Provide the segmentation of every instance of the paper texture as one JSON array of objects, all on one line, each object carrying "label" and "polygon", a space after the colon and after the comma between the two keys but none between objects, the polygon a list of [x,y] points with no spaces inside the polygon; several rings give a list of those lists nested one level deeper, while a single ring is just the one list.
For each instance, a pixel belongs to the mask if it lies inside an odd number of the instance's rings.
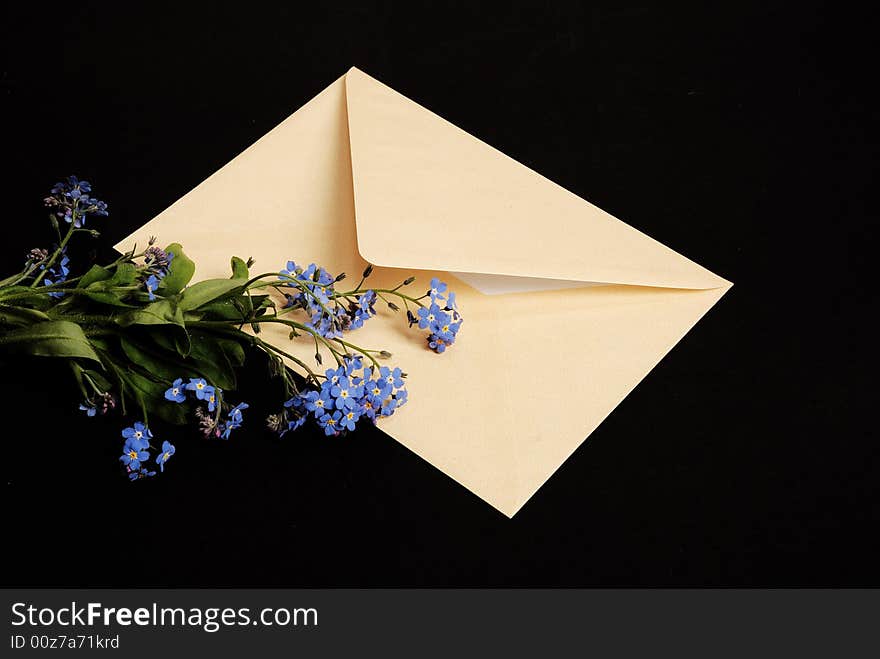
[{"label": "paper texture", "polygon": [[[563,189],[354,68],[302,108],[150,222],[116,246],[123,251],[155,234],[164,242],[180,242],[197,264],[196,278],[227,276],[230,255],[256,258],[255,272],[279,270],[289,258],[301,263],[316,262],[335,274],[344,270],[354,279],[369,261],[377,265],[372,286],[395,285],[412,272],[425,290],[432,275],[449,281],[465,319],[457,343],[442,356],[427,350],[424,333],[407,327],[405,316],[387,310],[349,337],[356,345],[393,350],[393,363],[408,372],[409,404],[379,425],[391,436],[508,516],[513,516],[584,439],[731,286],[728,282]],[[315,346],[308,341],[290,342],[279,325],[266,335],[307,360]]]}]

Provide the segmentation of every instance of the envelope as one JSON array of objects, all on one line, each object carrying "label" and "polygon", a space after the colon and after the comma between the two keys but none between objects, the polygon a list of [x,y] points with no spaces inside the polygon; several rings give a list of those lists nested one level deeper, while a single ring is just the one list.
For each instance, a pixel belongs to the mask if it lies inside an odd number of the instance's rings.
[{"label": "envelope", "polygon": [[[465,320],[455,345],[440,356],[427,349],[424,332],[408,327],[404,314],[385,309],[348,339],[357,345],[393,351],[392,362],[408,373],[409,404],[379,424],[383,431],[511,518],[599,424],[733,284],[545,178],[353,67],[299,110],[116,247],[122,252],[156,234],[163,242],[179,242],[197,264],[196,278],[227,276],[230,255],[256,258],[255,272],[279,271],[290,258],[298,263],[318,263],[334,274],[345,271],[355,282],[367,263],[374,263],[373,287],[393,286],[412,273],[418,278],[413,287],[421,295],[434,275],[448,282]],[[314,343],[290,339],[282,326],[266,327],[268,337],[304,359],[313,359]]]}]

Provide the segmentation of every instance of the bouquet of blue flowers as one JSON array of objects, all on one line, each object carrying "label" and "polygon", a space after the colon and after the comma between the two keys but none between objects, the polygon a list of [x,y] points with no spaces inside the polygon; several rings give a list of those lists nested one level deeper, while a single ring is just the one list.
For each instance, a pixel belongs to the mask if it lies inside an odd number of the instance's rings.
[{"label": "bouquet of blue flowers", "polygon": [[[387,350],[365,348],[348,341],[348,335],[376,315],[375,306],[381,303],[396,311],[405,311],[408,324],[427,331],[426,348],[441,353],[454,344],[462,323],[454,295],[441,280],[433,279],[426,293],[410,294],[415,278],[410,276],[395,288],[371,288],[366,285],[373,268],[368,265],[354,289],[339,290],[346,273],[333,275],[315,264],[303,267],[290,260],[281,270],[251,276],[252,261],[231,257],[229,278],[191,282],[196,268],[178,243],[159,248],[153,238],[143,251],[132,250],[106,265],[94,264],[75,275],[68,253],[69,242],[78,234],[100,235],[91,225],[93,219],[108,216],[108,204],[92,196],[91,184],[72,176],[56,184],[44,201],[57,240],[51,249],[36,248],[28,252],[21,271],[0,281],[0,365],[13,358],[50,358],[66,363],[82,399],[78,408],[89,416],[114,412],[138,418],[121,432],[124,442],[120,461],[131,481],[155,476],[175,453],[175,445],[154,439],[148,420],[153,416],[177,425],[193,419],[205,438],[227,439],[242,425],[247,402],[232,403],[227,394],[236,390],[236,370],[244,365],[249,348],[265,354],[271,375],[281,380],[285,402],[266,422],[270,429],[282,436],[312,421],[331,437],[354,431],[359,423],[387,418],[407,402],[404,371],[380,363],[392,356]],[[261,324],[284,324],[291,340],[302,339],[315,344],[314,366],[259,336]],[[323,370],[322,351],[336,362]]]}]

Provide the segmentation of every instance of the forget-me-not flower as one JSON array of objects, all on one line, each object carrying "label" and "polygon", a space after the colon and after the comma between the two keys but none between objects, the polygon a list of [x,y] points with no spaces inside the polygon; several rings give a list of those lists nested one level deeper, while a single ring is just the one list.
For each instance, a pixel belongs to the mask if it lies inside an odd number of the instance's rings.
[{"label": "forget-me-not flower", "polygon": [[168,442],[169,441],[164,441],[162,445],[161,451],[156,458],[156,462],[160,465],[160,470],[164,473],[164,467],[168,460],[175,452],[175,446]]},{"label": "forget-me-not flower", "polygon": [[166,391],[164,395],[167,400],[178,403],[183,403],[186,399],[183,382],[182,378],[177,378],[172,384],[172,386]]}]

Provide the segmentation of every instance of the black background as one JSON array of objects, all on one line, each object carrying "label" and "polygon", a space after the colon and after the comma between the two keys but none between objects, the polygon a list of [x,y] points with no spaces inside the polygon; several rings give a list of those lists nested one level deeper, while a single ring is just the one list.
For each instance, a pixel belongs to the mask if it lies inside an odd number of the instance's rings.
[{"label": "black background", "polygon": [[54,181],[72,172],[90,180],[112,211],[94,248],[99,253],[173,202],[346,71],[358,67],[508,154],[732,281],[736,285],[511,521],[376,430],[335,442],[311,434],[277,441],[258,422],[275,393],[254,368],[244,374],[251,424],[230,443],[202,444],[192,431],[174,430],[178,452],[164,477],[130,485],[117,469],[119,419],[85,420],[68,377],[34,364],[2,373],[2,438],[6,498],[4,584],[22,586],[299,586],[880,585],[876,434],[871,407],[877,388],[871,375],[874,293],[872,261],[876,111],[865,90],[875,85],[874,25],[863,15],[835,13],[821,3],[697,3],[690,5],[606,4],[361,3],[357,8],[325,3],[239,3],[207,6],[80,2],[61,5],[7,3],[2,22],[3,264],[10,271],[48,235],[40,200]]}]

